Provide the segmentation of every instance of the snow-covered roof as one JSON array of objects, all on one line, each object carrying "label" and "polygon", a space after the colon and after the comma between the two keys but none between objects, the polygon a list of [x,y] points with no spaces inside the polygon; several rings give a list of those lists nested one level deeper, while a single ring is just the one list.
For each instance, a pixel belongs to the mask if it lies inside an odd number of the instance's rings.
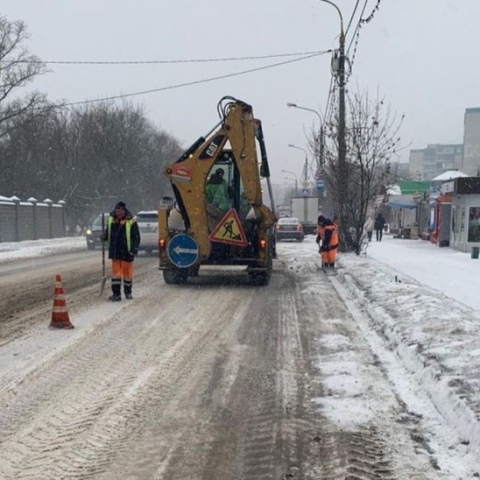
[{"label": "snow-covered roof", "polygon": [[457,178],[469,177],[468,176],[462,172],[455,170],[451,170],[446,172],[445,172],[431,180],[433,182],[444,181],[448,181]]},{"label": "snow-covered roof", "polygon": [[402,195],[402,192],[400,186],[397,184],[393,184],[395,185],[391,185],[387,186],[387,194],[390,195]]}]

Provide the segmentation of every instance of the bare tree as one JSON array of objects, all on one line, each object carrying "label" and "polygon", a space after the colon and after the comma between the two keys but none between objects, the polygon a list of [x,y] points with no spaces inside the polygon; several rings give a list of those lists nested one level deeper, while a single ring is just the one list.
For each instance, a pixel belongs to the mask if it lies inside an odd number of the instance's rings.
[{"label": "bare tree", "polygon": [[399,118],[378,94],[372,99],[367,92],[348,94],[347,101],[348,112],[346,133],[347,153],[345,169],[340,172],[338,164],[338,120],[335,115],[325,126],[326,132],[323,155],[323,171],[328,193],[331,198],[335,215],[339,221],[341,245],[342,250],[360,253],[364,234],[364,227],[368,210],[373,208],[374,202],[385,186],[394,179],[390,166],[391,157],[401,148],[399,133],[404,117]]},{"label": "bare tree", "polygon": [[42,199],[47,197],[66,200],[68,215],[73,225],[86,223],[91,216],[110,208],[121,198],[127,202],[133,211],[141,209],[155,209],[161,197],[170,191],[163,173],[164,165],[173,161],[180,155],[180,145],[175,138],[152,124],[145,115],[141,107],[126,102],[122,104],[104,103],[86,106],[71,110],[63,107],[34,109],[10,120],[11,132],[0,139],[0,192],[4,195],[16,195],[21,198],[32,196]]},{"label": "bare tree", "polygon": [[0,16],[0,138],[8,133],[12,127],[12,120],[38,104],[44,98],[42,94],[34,92],[23,98],[13,98],[16,90],[25,86],[37,76],[46,72],[45,66],[38,57],[29,53],[25,45],[28,35],[25,24],[21,21],[10,22],[6,17]]}]

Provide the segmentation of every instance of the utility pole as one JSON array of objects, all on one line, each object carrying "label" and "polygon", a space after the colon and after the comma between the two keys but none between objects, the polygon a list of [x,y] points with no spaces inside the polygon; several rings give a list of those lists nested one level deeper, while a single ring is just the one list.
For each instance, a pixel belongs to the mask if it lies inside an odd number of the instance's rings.
[{"label": "utility pole", "polygon": [[323,124],[320,129],[319,138],[319,154],[318,161],[317,170],[319,170],[323,169],[324,165],[324,129]]},{"label": "utility pole", "polygon": [[308,183],[308,158],[309,157],[305,156],[305,160],[304,169],[303,181],[304,183]]},{"label": "utility pole", "polygon": [[346,230],[347,214],[345,206],[345,200],[348,188],[347,181],[346,156],[347,156],[346,141],[346,116],[345,93],[346,82],[345,65],[345,37],[342,13],[338,6],[330,0],[319,0],[330,5],[336,9],[340,19],[340,31],[338,56],[335,55],[332,62],[333,71],[338,80],[339,92],[339,108],[338,131],[338,161],[337,165],[338,169],[337,185],[336,202],[340,219],[340,225]]},{"label": "utility pole", "polygon": [[339,61],[339,114],[338,137],[338,153],[339,179],[339,205],[341,210],[340,214],[342,223],[344,223],[343,213],[344,207],[343,209],[344,202],[342,201],[345,197],[347,192],[346,175],[346,140],[345,136],[346,124],[345,93],[345,86],[346,82],[345,73],[345,37],[343,29],[343,22],[342,22],[340,38]]}]

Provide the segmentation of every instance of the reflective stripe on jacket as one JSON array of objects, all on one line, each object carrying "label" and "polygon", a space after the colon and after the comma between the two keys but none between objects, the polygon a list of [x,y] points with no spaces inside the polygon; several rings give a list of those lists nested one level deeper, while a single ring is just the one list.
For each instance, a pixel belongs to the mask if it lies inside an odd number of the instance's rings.
[{"label": "reflective stripe on jacket", "polygon": [[129,212],[128,213],[126,218],[120,221],[117,221],[112,213],[108,220],[107,229],[106,230],[109,254],[109,259],[123,260],[129,262],[134,261],[134,256],[133,254],[137,252],[140,244],[140,234],[138,225]]},{"label": "reflective stripe on jacket", "polygon": [[[129,219],[125,220],[121,220],[120,225],[125,225],[126,229],[126,237],[127,249],[130,253],[132,250],[132,241],[131,234],[133,219]],[[108,241],[110,245],[110,241],[112,228],[113,223],[115,223],[115,219],[114,218],[110,216],[108,220]]]}]

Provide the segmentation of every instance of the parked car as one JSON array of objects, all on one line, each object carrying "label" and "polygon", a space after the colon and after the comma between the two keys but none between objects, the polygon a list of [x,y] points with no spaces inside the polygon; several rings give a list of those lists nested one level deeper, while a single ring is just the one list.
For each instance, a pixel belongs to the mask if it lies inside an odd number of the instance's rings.
[{"label": "parked car", "polygon": [[[99,214],[90,227],[86,231],[86,242],[88,250],[94,250],[97,246],[101,246],[102,243],[100,239],[100,236],[102,232],[102,214]],[[108,221],[109,213],[104,213],[105,218],[104,222],[106,227]]]},{"label": "parked car", "polygon": [[304,233],[303,228],[298,218],[292,217],[286,218],[280,218],[277,223],[275,227],[275,238],[277,241],[284,240],[296,240],[302,242],[304,239]]},{"label": "parked car", "polygon": [[151,254],[154,250],[158,249],[158,212],[154,210],[150,211],[143,211],[139,212],[134,216],[139,227],[141,239],[139,250],[144,250],[147,254]]}]

